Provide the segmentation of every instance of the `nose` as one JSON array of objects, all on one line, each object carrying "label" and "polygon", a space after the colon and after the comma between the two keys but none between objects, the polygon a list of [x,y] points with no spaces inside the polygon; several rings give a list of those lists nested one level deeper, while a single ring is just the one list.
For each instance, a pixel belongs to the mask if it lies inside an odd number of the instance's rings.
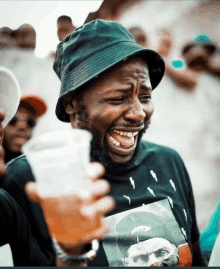
[{"label": "nose", "polygon": [[17,125],[18,129],[26,130],[28,127],[27,121],[25,120],[18,120]]},{"label": "nose", "polygon": [[143,103],[142,105],[138,98],[134,99],[136,100],[133,100],[129,107],[129,109],[126,113],[125,115],[125,119],[132,122],[143,122],[146,116],[146,112],[145,114]]}]

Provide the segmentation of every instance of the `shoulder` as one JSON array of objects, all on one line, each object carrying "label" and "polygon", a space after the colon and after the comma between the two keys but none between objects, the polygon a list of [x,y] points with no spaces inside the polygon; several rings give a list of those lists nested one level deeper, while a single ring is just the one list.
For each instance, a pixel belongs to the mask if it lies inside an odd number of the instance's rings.
[{"label": "shoulder", "polygon": [[0,189],[0,203],[1,213],[3,209],[4,211],[8,208],[11,207],[15,207],[15,202],[13,198],[11,197],[9,193],[2,189]]},{"label": "shoulder", "polygon": [[188,177],[188,174],[184,163],[181,157],[177,151],[176,150],[169,147],[160,145],[145,141],[144,140],[142,144],[141,142],[142,163],[143,164],[147,164],[150,168],[150,166],[159,169],[159,167],[165,171],[171,171],[176,173],[176,172],[183,177]]},{"label": "shoulder", "polygon": [[7,164],[7,169],[6,180],[10,182],[10,181],[14,181],[15,183],[23,185],[30,181],[34,181],[34,178],[32,173],[31,168],[26,158],[26,156],[22,155],[15,159],[14,159]]},{"label": "shoulder", "polygon": [[181,158],[179,154],[176,150],[169,147],[153,143],[146,141],[142,141],[141,145],[141,149],[145,154],[143,155],[147,156],[152,155],[161,156],[165,156],[168,158],[172,158],[178,160],[178,159],[181,160]]}]

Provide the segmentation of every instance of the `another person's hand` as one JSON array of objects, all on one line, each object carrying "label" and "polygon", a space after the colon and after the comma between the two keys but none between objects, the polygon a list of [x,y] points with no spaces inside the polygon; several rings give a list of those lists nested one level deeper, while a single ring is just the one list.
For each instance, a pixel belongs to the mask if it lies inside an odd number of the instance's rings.
[{"label": "another person's hand", "polygon": [[[76,190],[68,199],[65,199],[65,207],[61,206],[57,206],[57,201],[52,201],[50,210],[54,211],[54,216],[60,216],[54,223],[54,228],[56,225],[56,229],[53,229],[54,233],[52,234],[56,237],[59,244],[66,252],[76,256],[82,254],[85,245],[95,239],[102,239],[107,232],[107,227],[104,221],[104,216],[114,208],[114,199],[107,195],[110,190],[110,185],[106,180],[100,179],[104,173],[104,169],[102,165],[98,163],[91,163],[88,168],[87,175],[89,175],[85,178],[81,189]],[[41,204],[45,209],[44,200],[40,195],[37,188],[37,183],[30,182],[26,186],[26,191],[29,197],[34,201]],[[72,238],[67,242],[64,240],[57,234],[55,234],[61,230],[65,234],[63,238]],[[63,198],[57,197],[52,200],[59,200]],[[45,215],[47,221],[47,212]],[[81,232],[79,229],[80,226]]]},{"label": "another person's hand", "polygon": [[171,35],[169,31],[170,30],[165,29],[161,29],[160,31],[159,38],[159,45],[157,51],[165,60],[170,54],[173,46],[173,43]]}]

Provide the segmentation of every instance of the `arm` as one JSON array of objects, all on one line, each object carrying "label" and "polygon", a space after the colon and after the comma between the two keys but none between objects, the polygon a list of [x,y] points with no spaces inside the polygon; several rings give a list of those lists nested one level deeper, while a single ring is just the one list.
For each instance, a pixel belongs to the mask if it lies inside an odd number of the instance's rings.
[{"label": "arm", "polygon": [[8,193],[3,190],[0,190],[0,221],[1,241],[1,245],[10,244],[11,251],[12,251],[14,266],[55,266],[55,255],[49,251],[42,245],[40,245],[33,235],[31,231],[30,226],[23,212],[20,207],[12,197]]},{"label": "arm", "polygon": [[179,70],[176,69],[169,65],[170,64],[166,62],[166,74],[178,85],[184,88],[193,89],[197,86],[197,80],[198,82],[197,75],[197,74],[189,69]]},{"label": "arm", "polygon": [[182,70],[173,68],[170,64],[168,60],[168,58],[172,49],[173,43],[171,35],[169,31],[165,29],[163,29],[160,34],[160,36],[159,45],[157,50],[160,55],[162,56],[165,61],[166,65],[166,74],[178,85],[184,88],[193,89],[197,86],[197,77],[196,73],[187,68]]}]

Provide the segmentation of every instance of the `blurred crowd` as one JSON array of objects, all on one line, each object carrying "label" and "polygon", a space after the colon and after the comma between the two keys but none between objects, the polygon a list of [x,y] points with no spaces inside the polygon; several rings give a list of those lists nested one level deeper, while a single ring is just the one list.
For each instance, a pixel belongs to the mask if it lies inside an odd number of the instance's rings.
[{"label": "blurred crowd", "polygon": [[[174,43],[171,29],[161,28],[158,35],[158,42],[156,48],[151,48],[159,53],[165,61],[165,75],[160,85],[153,95],[155,110],[151,126],[142,139],[174,148],[179,152],[186,164],[191,178],[195,197],[196,211],[200,233],[200,242],[204,258],[208,262],[219,231],[218,227],[220,216],[218,181],[220,158],[220,93],[219,89],[220,69],[220,46],[208,36],[202,33],[187,43],[182,44],[179,59],[171,59],[170,55],[173,49]],[[36,31],[30,24],[24,24],[14,31],[7,27],[0,28],[0,64],[9,68],[17,75],[18,81],[22,86],[20,102],[16,112],[4,129],[3,147],[5,152],[4,161],[8,163],[22,154],[21,147],[35,135],[46,132],[51,129],[49,121],[54,110],[54,104],[53,100],[57,99],[60,83],[54,87],[55,96],[52,101],[51,93],[45,88],[38,91],[37,83],[28,90],[24,87],[31,85],[32,77],[27,70],[32,68],[30,61],[24,72],[25,77],[20,78],[18,69],[12,69],[18,59],[25,61],[26,53],[34,52],[36,45]],[[60,42],[76,28],[69,16],[62,16],[57,19],[57,35]],[[138,44],[146,48],[149,48],[149,38],[146,32],[139,26],[135,25],[128,29]],[[42,72],[50,71],[52,64],[56,56],[56,52],[52,51],[44,60],[39,60],[45,68]],[[53,120],[54,124],[53,129],[59,129],[58,121]],[[7,51],[10,60],[7,59],[3,51]],[[204,202],[208,204],[210,198],[210,204],[204,209]],[[31,81],[28,85],[22,82],[24,80]],[[44,82],[39,80],[39,89]],[[34,55],[30,56],[38,61]],[[19,52],[23,58],[19,58]],[[207,214],[202,212],[208,210]]]}]

